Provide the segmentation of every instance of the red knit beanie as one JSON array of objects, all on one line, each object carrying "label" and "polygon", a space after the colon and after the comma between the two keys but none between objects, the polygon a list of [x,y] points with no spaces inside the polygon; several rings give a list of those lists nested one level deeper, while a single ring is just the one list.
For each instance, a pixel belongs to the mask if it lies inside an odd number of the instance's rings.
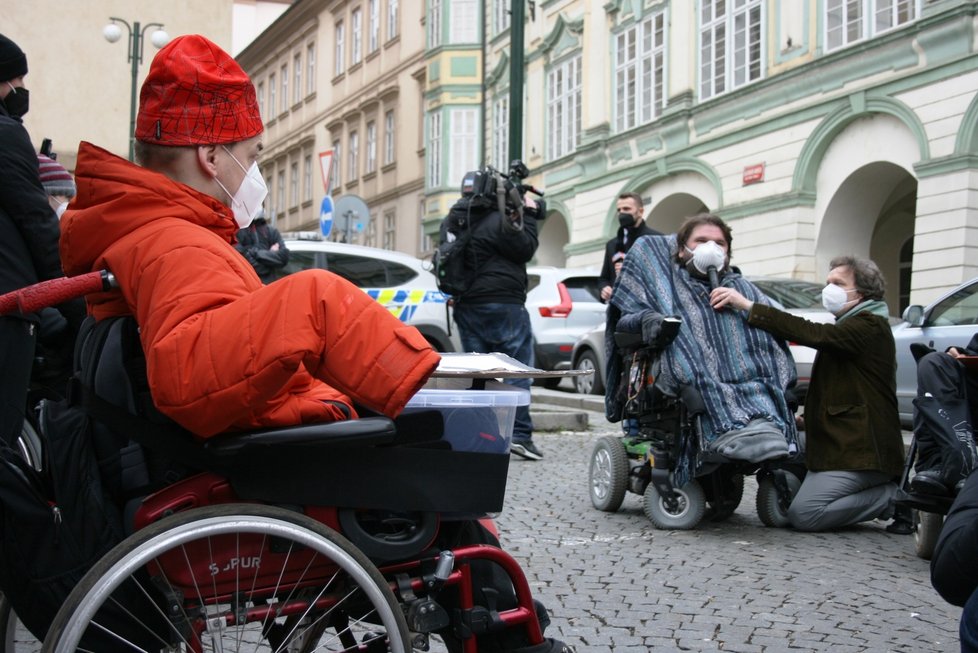
[{"label": "red knit beanie", "polygon": [[42,184],[48,195],[58,195],[73,198],[77,191],[75,183],[70,173],[58,162],[42,154],[38,154],[39,175]]},{"label": "red knit beanie", "polygon": [[254,86],[239,64],[217,45],[200,35],[186,35],[174,39],[157,53],[141,90],[135,133],[136,139],[148,143],[172,146],[226,144],[243,141],[261,133],[263,128]]}]

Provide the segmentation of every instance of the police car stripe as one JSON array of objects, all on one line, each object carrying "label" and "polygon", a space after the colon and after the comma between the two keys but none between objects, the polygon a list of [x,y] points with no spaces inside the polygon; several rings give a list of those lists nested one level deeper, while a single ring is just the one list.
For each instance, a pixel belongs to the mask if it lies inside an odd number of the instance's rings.
[{"label": "police car stripe", "polygon": [[396,317],[403,322],[407,322],[411,320],[419,305],[426,303],[443,303],[447,302],[447,297],[439,291],[435,291],[419,289],[404,290],[382,289],[363,289],[368,295],[383,305]]}]

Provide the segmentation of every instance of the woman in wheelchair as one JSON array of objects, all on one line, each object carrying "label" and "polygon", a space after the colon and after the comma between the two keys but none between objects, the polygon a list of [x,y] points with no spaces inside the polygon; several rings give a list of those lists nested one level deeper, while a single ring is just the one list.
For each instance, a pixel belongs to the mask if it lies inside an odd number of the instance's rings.
[{"label": "woman in wheelchair", "polygon": [[788,517],[795,529],[810,531],[828,530],[878,518],[895,518],[888,531],[901,533],[910,532],[909,515],[896,514],[893,500],[905,458],[898,413],[895,385],[896,366],[895,347],[883,298],[885,288],[883,276],[873,261],[843,255],[832,260],[823,295],[823,306],[837,317],[834,324],[813,323],[752,300],[730,286],[713,289],[711,303],[718,313],[746,314],[748,324],[818,350],[805,403],[806,461],[809,471],[789,508]]},{"label": "woman in wheelchair", "polygon": [[[658,387],[674,394],[681,385],[696,387],[705,404],[704,422],[705,438],[712,449],[729,457],[755,462],[786,456],[796,451],[797,445],[790,391],[796,380],[793,362],[783,341],[751,328],[740,315],[718,313],[709,308],[710,270],[722,282],[763,303],[769,302],[761,292],[729,266],[732,237],[729,227],[718,216],[703,214],[687,219],[675,236],[648,236],[637,242],[626,259],[614,290],[609,315],[616,325],[607,332],[623,331],[640,332],[647,343],[654,340],[653,332],[662,316],[676,316],[683,322],[674,340],[662,352],[657,378]],[[609,392],[609,413],[618,410],[615,393]],[[619,379],[608,375],[609,386],[618,385]],[[737,437],[749,428],[749,438]],[[616,361],[619,356],[610,356],[608,361]]]},{"label": "woman in wheelchair", "polygon": [[[87,296],[89,312],[101,325],[131,315],[145,360],[145,382],[153,409],[175,423],[168,452],[188,460],[200,450],[201,471],[140,499],[134,517],[135,532],[95,563],[67,598],[49,630],[44,650],[145,650],[406,651],[426,647],[429,635],[440,634],[451,651],[567,651],[564,645],[542,637],[547,611],[533,601],[519,565],[500,549],[490,525],[478,518],[490,508],[462,500],[474,492],[430,492],[438,477],[422,482],[431,460],[446,460],[446,476],[469,457],[430,445],[431,435],[414,442],[392,421],[435,369],[440,358],[421,336],[352,284],[324,270],[303,271],[266,286],[233,246],[236,230],[246,227],[261,208],[267,190],[257,165],[263,127],[252,81],[228,54],[200,35],[179,36],[156,54],[142,88],[135,132],[137,166],[88,143],[81,143],[76,170],[79,197],[62,221],[61,254],[68,275],[109,268],[119,287]],[[416,494],[377,469],[411,469]],[[343,509],[324,501],[330,495],[348,498]],[[122,428],[121,441],[141,440],[132,429]],[[348,537],[377,548],[370,554],[351,544]],[[160,431],[145,420],[135,430]],[[360,405],[369,418],[356,419]]]},{"label": "woman in wheelchair", "polygon": [[[682,443],[667,462],[658,451],[655,466],[666,465],[674,491],[687,494],[696,484],[689,481],[714,469],[718,461],[738,461],[744,468],[790,459],[798,450],[791,391],[796,381],[794,365],[784,341],[749,326],[740,314],[715,312],[708,303],[711,286],[722,282],[761,303],[769,302],[762,293],[729,265],[732,237],[729,227],[717,215],[703,214],[688,218],[674,236],[649,236],[639,239],[626,257],[609,304],[607,333],[608,361],[606,407],[610,421],[634,416],[635,406],[625,410],[630,398],[628,370],[623,368],[622,348],[615,340],[616,332],[639,333],[641,342],[658,350],[650,371],[656,380],[650,387],[656,396],[680,398],[698,436]],[[646,498],[646,513],[658,524],[655,491],[639,485]],[[744,470],[724,482],[739,503]],[[682,324],[671,338],[663,339],[660,327],[668,316]],[[709,480],[703,490],[709,503],[725,503],[711,494]],[[654,403],[643,409],[646,418],[658,411]],[[659,494],[674,494],[673,490],[660,484]],[[670,527],[688,528],[695,518]],[[718,512],[729,516],[729,505]],[[651,487],[655,486],[656,473],[653,469]],[[682,508],[666,510],[678,515]]]}]

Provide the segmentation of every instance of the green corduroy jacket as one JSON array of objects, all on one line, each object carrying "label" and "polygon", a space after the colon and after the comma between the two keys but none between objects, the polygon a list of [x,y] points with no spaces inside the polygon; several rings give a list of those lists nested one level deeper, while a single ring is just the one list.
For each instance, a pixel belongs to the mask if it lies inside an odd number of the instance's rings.
[{"label": "green corduroy jacket", "polygon": [[904,450],[895,389],[896,360],[894,339],[887,319],[867,311],[854,314],[835,324],[815,323],[768,306],[754,304],[748,318],[749,323],[783,338],[818,350],[805,403],[806,463],[811,471],[875,470],[899,476],[904,465]]}]

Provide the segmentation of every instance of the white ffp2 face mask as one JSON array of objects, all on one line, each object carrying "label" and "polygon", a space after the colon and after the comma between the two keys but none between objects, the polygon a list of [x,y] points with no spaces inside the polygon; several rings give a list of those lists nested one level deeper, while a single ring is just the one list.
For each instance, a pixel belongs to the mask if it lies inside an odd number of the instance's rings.
[{"label": "white ffp2 face mask", "polygon": [[839,315],[847,304],[850,303],[847,299],[849,293],[855,291],[848,291],[836,284],[829,283],[822,289],[822,305],[826,310],[834,315]]},{"label": "white ffp2 face mask", "polygon": [[256,161],[247,170],[225,146],[225,150],[246,174],[235,194],[231,194],[219,179],[214,178],[231,199],[231,206],[236,222],[240,228],[248,228],[262,208],[262,203],[267,195],[267,188]]},{"label": "white ffp2 face mask", "polygon": [[696,270],[702,275],[706,275],[710,267],[714,268],[719,272],[724,269],[726,256],[720,245],[713,241],[707,241],[699,244],[696,248],[691,250],[687,246],[686,249],[692,256],[692,263]]}]

